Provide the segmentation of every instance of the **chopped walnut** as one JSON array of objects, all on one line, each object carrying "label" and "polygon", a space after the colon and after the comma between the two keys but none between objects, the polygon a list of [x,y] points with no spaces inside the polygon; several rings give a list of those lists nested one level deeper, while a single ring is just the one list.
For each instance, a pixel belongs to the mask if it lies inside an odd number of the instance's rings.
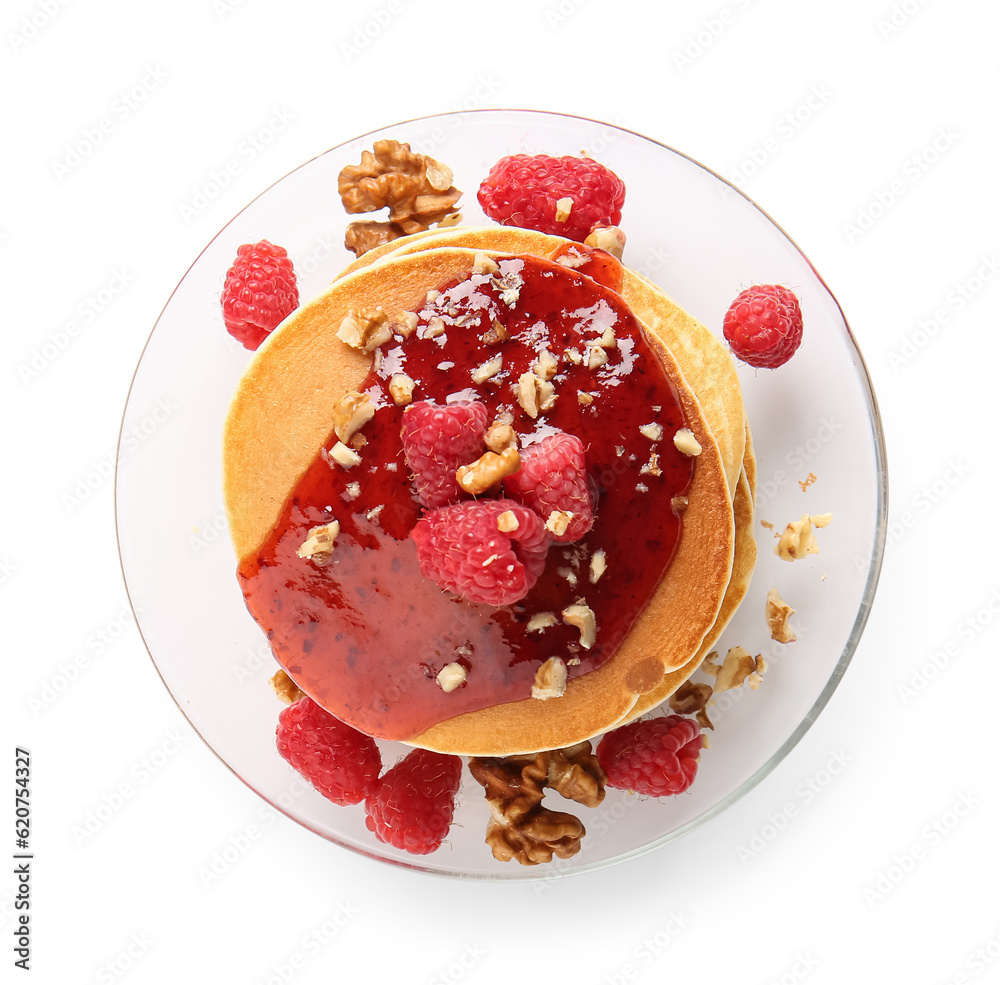
[{"label": "chopped walnut", "polygon": [[587,346],[587,368],[591,370],[595,370],[606,364],[609,358],[606,349],[597,344]]},{"label": "chopped walnut", "polygon": [[332,462],[346,469],[353,468],[361,463],[361,457],[356,451],[342,442],[338,441],[330,451],[325,456],[328,464]]},{"label": "chopped walnut", "polygon": [[524,283],[522,276],[515,272],[509,272],[498,278],[494,277],[492,282],[500,293],[500,300],[509,307],[513,307],[517,303],[521,289]]},{"label": "chopped walnut", "polygon": [[594,552],[591,559],[589,569],[589,579],[592,584],[596,584],[605,572],[607,567],[606,554],[604,548],[600,548]]},{"label": "chopped walnut", "polygon": [[[775,529],[774,524],[762,518],[760,521],[761,526],[770,531],[774,531]],[[775,533],[775,536],[779,536],[779,534]]]},{"label": "chopped walnut", "polygon": [[558,620],[554,613],[550,612],[540,612],[532,616],[529,620],[526,627],[526,632],[540,632],[557,624]]},{"label": "chopped walnut", "polygon": [[494,274],[499,272],[499,266],[495,259],[483,250],[477,250],[474,256],[473,266],[474,272],[483,273]]},{"label": "chopped walnut", "polygon": [[416,312],[410,311],[404,311],[392,322],[390,326],[394,335],[400,336],[407,339],[419,325],[419,316]]},{"label": "chopped walnut", "polygon": [[782,559],[789,561],[803,558],[810,554],[818,553],[819,549],[812,532],[813,525],[820,528],[827,526],[832,519],[832,513],[811,516],[805,513],[798,521],[791,521],[782,532],[773,552]]},{"label": "chopped walnut", "polygon": [[658,477],[662,474],[662,470],[659,464],[659,454],[654,450],[652,450],[648,461],[641,466],[640,470],[640,474],[649,474]]},{"label": "chopped walnut", "polygon": [[509,334],[505,326],[498,320],[494,318],[489,329],[483,334],[482,339],[483,343],[487,345],[496,345],[505,341],[509,338]]},{"label": "chopped walnut", "polygon": [[685,715],[694,714],[700,727],[714,730],[714,726],[708,716],[706,706],[713,693],[713,688],[710,684],[685,681],[669,699],[670,709],[678,714]]},{"label": "chopped walnut", "polygon": [[798,480],[798,484],[804,493],[806,489],[817,481],[817,477],[814,473],[810,472],[805,480]]},{"label": "chopped walnut", "polygon": [[530,372],[526,372],[520,376],[516,390],[518,403],[531,418],[536,419],[539,413],[550,410],[554,404],[557,398],[553,384]]},{"label": "chopped walnut", "polygon": [[761,655],[754,657],[743,647],[737,646],[729,650],[723,663],[716,674],[715,692],[741,687],[747,680],[751,689],[756,690],[762,680],[761,675],[767,667]]},{"label": "chopped walnut", "polygon": [[512,510],[506,510],[497,517],[497,527],[500,532],[509,533],[518,529],[520,524],[516,515]]},{"label": "chopped walnut", "polygon": [[545,381],[549,381],[555,376],[558,371],[558,358],[547,349],[543,349],[539,354],[531,369],[539,378]]},{"label": "chopped walnut", "polygon": [[396,406],[404,406],[410,404],[412,401],[413,392],[415,388],[415,382],[409,375],[402,373],[392,374],[389,383],[389,391]]},{"label": "chopped walnut", "polygon": [[511,475],[520,470],[520,456],[516,447],[508,447],[498,454],[491,451],[486,452],[478,459],[469,465],[461,466],[456,472],[456,481],[463,490],[473,495],[479,495],[507,476]]},{"label": "chopped walnut", "polygon": [[671,500],[671,509],[676,512],[684,512],[689,505],[689,498],[686,496],[674,496]]},{"label": "chopped walnut", "polygon": [[545,522],[545,529],[550,533],[557,537],[562,536],[566,531],[575,514],[569,511],[564,511],[552,510]]},{"label": "chopped walnut", "polygon": [[399,227],[401,235],[428,229],[434,222],[442,222],[453,210],[462,193],[453,186],[453,174],[451,169],[429,157],[412,152],[409,145],[392,140],[375,141],[373,151],[363,150],[360,164],[346,166],[339,175],[338,189],[347,212],[353,214],[375,211],[388,206],[390,223]]},{"label": "chopped walnut", "polygon": [[509,447],[517,448],[517,435],[509,423],[497,420],[493,423],[487,431],[484,437],[485,444],[491,450],[499,454]]},{"label": "chopped walnut", "polygon": [[424,339],[440,337],[445,334],[447,327],[443,319],[439,316],[433,316],[428,319],[427,324],[419,328],[417,333],[419,338]]},{"label": "chopped walnut", "polygon": [[471,374],[473,382],[478,385],[483,383],[500,373],[503,365],[503,357],[501,353],[497,353],[493,357],[472,370]]},{"label": "chopped walnut", "polygon": [[333,428],[339,440],[345,443],[375,415],[375,407],[369,394],[349,391],[340,398],[333,408],[332,415]]},{"label": "chopped walnut", "polygon": [[469,762],[470,773],[484,788],[491,812],[485,839],[496,859],[503,861],[517,860],[520,864],[529,865],[551,862],[553,856],[567,859],[579,851],[581,839],[585,836],[585,827],[577,818],[566,813],[552,811],[541,804],[547,786],[569,799],[586,806],[595,807],[604,799],[606,776],[587,741],[569,747],[540,753],[534,756],[517,756],[505,758],[472,758]]},{"label": "chopped walnut", "polygon": [[556,208],[554,217],[556,222],[565,222],[569,219],[574,203],[572,198],[567,196],[557,200],[555,204]]},{"label": "chopped walnut", "polygon": [[768,590],[765,613],[772,639],[781,643],[789,643],[797,640],[793,630],[789,623],[790,616],[794,614],[795,610],[782,600],[776,587]]},{"label": "chopped walnut", "polygon": [[339,339],[353,348],[369,353],[393,337],[387,314],[379,308],[356,311],[352,310],[343,318],[336,334]]},{"label": "chopped walnut", "polygon": [[677,431],[673,439],[675,447],[684,454],[693,457],[700,455],[702,447],[693,433],[690,429],[684,428]]},{"label": "chopped walnut", "polygon": [[338,521],[334,520],[326,524],[315,526],[309,529],[306,539],[295,552],[299,558],[307,558],[319,564],[327,562],[332,555],[335,541],[339,533],[340,526]]},{"label": "chopped walnut", "polygon": [[361,492],[360,483],[356,481],[347,484],[343,496],[346,501],[352,501],[358,498]]},{"label": "chopped walnut", "polygon": [[438,684],[445,693],[449,693],[458,688],[466,681],[467,674],[464,666],[457,662],[452,662],[445,665],[437,675],[436,680]]},{"label": "chopped walnut", "polygon": [[596,618],[594,612],[586,604],[581,601],[567,607],[561,614],[564,622],[579,629],[581,635],[580,645],[586,649],[591,649],[596,639]]},{"label": "chopped walnut", "polygon": [[567,666],[561,657],[553,656],[544,661],[536,670],[535,679],[531,691],[531,697],[538,700],[546,700],[561,697],[565,694],[567,679]]},{"label": "chopped walnut", "polygon": [[346,229],[344,245],[346,249],[352,251],[357,258],[377,247],[382,246],[404,235],[403,228],[394,222],[367,220],[358,220],[350,223]]},{"label": "chopped walnut", "polygon": [[656,422],[644,425],[639,428],[640,434],[651,441],[656,442],[662,440],[663,434],[663,429],[662,425]]},{"label": "chopped walnut", "polygon": [[293,704],[307,695],[299,688],[283,669],[279,669],[269,680],[270,685],[280,700],[286,704]]},{"label": "chopped walnut", "polygon": [[610,226],[596,228],[585,238],[585,245],[602,249],[610,253],[620,260],[622,257],[626,239],[624,232],[618,226]]},{"label": "chopped walnut", "polygon": [[590,406],[593,402],[593,395],[583,391],[578,391],[577,395],[578,403],[585,406]]}]

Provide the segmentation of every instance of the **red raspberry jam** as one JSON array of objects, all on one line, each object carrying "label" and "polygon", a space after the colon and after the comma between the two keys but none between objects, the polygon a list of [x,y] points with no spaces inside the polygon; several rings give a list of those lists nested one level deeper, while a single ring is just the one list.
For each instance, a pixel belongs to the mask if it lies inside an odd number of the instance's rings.
[{"label": "red raspberry jam", "polygon": [[[277,659],[297,684],[327,710],[367,734],[403,741],[457,714],[529,697],[537,666],[552,655],[564,656],[571,679],[597,668],[612,657],[668,569],[681,533],[681,518],[670,502],[689,489],[695,462],[675,449],[672,435],[686,425],[677,393],[649,346],[639,323],[618,295],[581,272],[535,256],[501,258],[497,274],[473,272],[428,294],[415,332],[386,343],[362,387],[379,409],[363,429],[362,463],[348,471],[319,454],[293,490],[278,523],[255,557],[245,560],[237,570],[248,608],[266,633]],[[420,574],[410,530],[421,514],[404,461],[400,433],[403,410],[389,396],[389,379],[404,372],[417,382],[413,399],[477,399],[489,408],[490,420],[507,411],[523,446],[559,429],[581,437],[597,503],[594,527],[577,543],[552,545],[539,581],[520,602],[504,607],[473,604],[453,596]],[[515,399],[516,384],[545,348],[559,357],[554,406],[532,419]],[[341,524],[331,559],[325,565],[295,556],[310,528],[334,520]],[[596,616],[596,643],[583,650],[579,630],[560,621],[561,610],[583,599]],[[446,693],[436,681],[440,669],[455,661],[466,669],[465,683]],[[500,374],[474,385],[471,372],[499,352],[504,358]],[[541,631],[527,631],[532,615],[554,612],[557,623]],[[592,583],[591,559],[603,550],[608,569]],[[639,430],[650,423],[663,427],[657,442]]]}]

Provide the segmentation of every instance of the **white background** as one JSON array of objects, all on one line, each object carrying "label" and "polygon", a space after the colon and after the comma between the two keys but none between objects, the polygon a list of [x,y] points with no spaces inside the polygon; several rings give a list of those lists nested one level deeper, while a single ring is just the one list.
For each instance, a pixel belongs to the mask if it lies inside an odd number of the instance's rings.
[{"label": "white background", "polygon": [[[23,745],[34,754],[33,980],[41,982],[505,982],[532,979],[554,960],[553,981],[864,982],[952,983],[1000,981],[997,741],[993,695],[1000,577],[993,568],[998,237],[998,8],[985,0],[698,1],[682,4],[573,0],[487,4],[401,0],[347,5],[296,0],[183,0],[154,6],[127,0],[7,0],[0,14],[0,87],[5,105],[0,260],[4,320],[1,599],[4,632],[4,757]],[[298,164],[356,134],[417,115],[485,107],[541,108],[604,119],[670,144],[738,183],[800,244],[840,300],[866,358],[883,414],[890,465],[890,534],[880,586],[867,632],[839,690],[806,738],[754,792],[683,840],[612,870],[535,885],[468,884],[393,869],[329,845],[281,816],[269,823],[256,796],[235,779],[196,736],[159,680],[131,620],[116,551],[111,467],[130,378],[152,325],[175,284],[212,235],[251,198]],[[218,167],[277,117],[285,120],[205,209],[185,210]],[[259,834],[222,877],[206,885],[197,873],[254,828]],[[1,963],[13,964],[11,875],[0,880]],[[132,792],[93,837],[73,834],[125,782]],[[103,117],[113,125],[77,164],[69,153]],[[66,499],[83,477],[102,477],[83,503]],[[13,852],[12,822],[0,823],[0,850]],[[123,288],[104,306],[90,300],[110,284]],[[38,702],[58,682],[57,699]]]}]

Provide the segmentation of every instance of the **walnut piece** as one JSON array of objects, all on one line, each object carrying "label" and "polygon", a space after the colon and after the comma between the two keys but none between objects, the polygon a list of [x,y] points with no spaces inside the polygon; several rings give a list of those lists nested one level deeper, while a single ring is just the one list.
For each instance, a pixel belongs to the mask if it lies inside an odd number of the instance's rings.
[{"label": "walnut piece", "polygon": [[502,370],[503,362],[503,358],[502,353],[497,353],[487,361],[481,364],[471,371],[472,380],[475,384],[480,385],[495,376]]},{"label": "walnut piece", "polygon": [[415,382],[408,374],[402,373],[397,373],[392,375],[389,382],[389,390],[395,405],[400,406],[404,406],[412,403],[412,397],[415,386]]},{"label": "walnut piece", "polygon": [[333,552],[334,543],[339,533],[339,522],[335,520],[328,523],[310,528],[306,539],[295,552],[299,558],[307,558],[317,563],[324,563],[329,560]]},{"label": "walnut piece", "polygon": [[392,337],[392,331],[387,315],[379,308],[370,309],[352,310],[343,318],[336,334],[339,339],[353,348],[366,352],[371,352]]},{"label": "walnut piece", "polygon": [[516,447],[508,447],[498,454],[488,450],[478,459],[469,465],[461,466],[456,472],[456,481],[463,490],[473,495],[479,495],[507,476],[511,475],[520,470],[520,456]]},{"label": "walnut piece", "polygon": [[511,510],[506,510],[497,517],[497,527],[500,532],[510,533],[518,529],[520,525],[516,514]]},{"label": "walnut piece", "polygon": [[798,640],[789,622],[790,616],[794,614],[795,610],[782,600],[776,587],[768,591],[765,610],[765,615],[770,631],[772,640],[782,643],[789,643]]},{"label": "walnut piece", "polygon": [[490,450],[499,454],[506,449],[517,446],[517,435],[508,422],[498,420],[491,425],[484,436],[484,442]]},{"label": "walnut piece", "polygon": [[561,614],[564,622],[578,628],[581,634],[580,645],[586,649],[591,649],[596,639],[596,618],[594,612],[584,603],[580,601],[564,609]]},{"label": "walnut piece", "polygon": [[818,553],[819,549],[812,532],[813,526],[820,528],[827,526],[832,519],[832,513],[816,515],[804,514],[799,520],[788,523],[784,531],[780,534],[778,542],[775,546],[774,553],[783,560],[791,561],[804,558],[810,554]]},{"label": "walnut piece", "polygon": [[375,414],[375,407],[369,394],[350,391],[343,395],[334,407],[332,413],[332,421],[335,433],[340,441],[346,444],[354,434],[360,430]]},{"label": "walnut piece", "polygon": [[575,514],[570,511],[566,511],[552,510],[545,522],[545,529],[556,537],[564,535]]},{"label": "walnut piece", "polygon": [[[346,211],[351,214],[371,212],[388,207],[389,224],[398,227],[401,235],[426,230],[434,223],[440,222],[453,212],[461,192],[453,186],[453,174],[450,168],[427,156],[413,152],[407,144],[392,140],[379,140],[374,143],[372,151],[363,150],[360,165],[347,165],[339,174],[338,189]],[[386,229],[381,234],[386,235],[394,230]]]},{"label": "walnut piece", "polygon": [[549,410],[553,407],[557,398],[553,384],[531,372],[526,372],[520,376],[516,390],[517,400],[524,411],[533,419],[537,418],[539,413]]},{"label": "walnut piece", "polygon": [[693,433],[690,429],[684,428],[677,431],[674,436],[673,441],[676,448],[684,454],[693,457],[699,456],[703,448]]},{"label": "walnut piece", "polygon": [[280,700],[286,704],[293,704],[307,695],[299,688],[283,669],[279,669],[268,681]]},{"label": "walnut piece", "polygon": [[706,709],[707,704],[713,693],[713,688],[710,684],[685,681],[669,699],[669,706],[676,714],[687,715],[694,714],[700,727],[714,730],[714,726],[708,716]]},{"label": "walnut piece", "polygon": [[548,628],[557,624],[558,620],[554,613],[546,611],[534,614],[529,620],[526,627],[526,632],[541,632]]},{"label": "walnut piece", "polygon": [[377,247],[382,246],[404,235],[403,229],[398,223],[372,220],[358,220],[350,223],[346,228],[344,246],[358,257]]},{"label": "walnut piece", "polygon": [[716,682],[714,688],[715,692],[741,687],[744,682],[748,682],[751,689],[755,691],[761,682],[763,673],[766,669],[766,664],[761,655],[754,657],[743,647],[737,646],[729,650],[723,663],[716,673]]},{"label": "walnut piece", "polygon": [[457,662],[452,662],[445,665],[437,675],[436,680],[438,684],[445,693],[449,693],[462,685],[466,679],[466,671],[464,666]]},{"label": "walnut piece", "polygon": [[531,697],[538,700],[546,700],[561,697],[565,694],[567,679],[567,666],[561,657],[553,656],[544,661],[536,670],[535,680],[531,690]]},{"label": "walnut piece", "polygon": [[484,787],[491,814],[486,833],[486,841],[499,861],[517,860],[522,866],[552,862],[553,857],[568,858],[576,854],[586,833],[584,825],[574,815],[550,810],[542,805],[545,787],[550,787],[564,797],[585,806],[594,807],[604,801],[606,777],[588,742],[533,755],[504,758],[472,758],[469,762],[470,773]]},{"label": "walnut piece", "polygon": [[624,232],[617,226],[595,228],[585,239],[585,245],[602,249],[610,253],[620,260],[622,257],[626,239]]},{"label": "walnut piece", "polygon": [[592,584],[596,584],[605,572],[607,568],[606,553],[604,548],[599,548],[592,556],[589,568],[589,579]]}]

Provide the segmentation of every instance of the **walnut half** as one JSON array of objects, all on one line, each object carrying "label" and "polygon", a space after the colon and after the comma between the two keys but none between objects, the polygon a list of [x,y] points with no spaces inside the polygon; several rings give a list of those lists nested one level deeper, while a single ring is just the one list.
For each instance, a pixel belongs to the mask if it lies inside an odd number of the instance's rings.
[{"label": "walnut half", "polygon": [[591,749],[590,743],[585,741],[566,748],[543,752],[533,756],[516,756],[505,758],[474,758],[469,761],[470,773],[484,786],[491,813],[485,838],[496,859],[503,861],[517,860],[520,864],[529,865],[551,862],[553,856],[568,858],[576,854],[586,833],[584,825],[572,815],[542,807],[545,786],[550,787],[567,798],[583,805],[594,807],[602,802],[605,792],[605,775]]},{"label": "walnut half", "polygon": [[372,212],[389,207],[388,222],[375,224],[352,223],[348,230],[346,245],[360,255],[372,247],[404,235],[428,229],[434,223],[442,221],[452,212],[462,192],[453,186],[453,174],[451,169],[430,157],[413,152],[408,144],[392,140],[379,140],[374,143],[372,151],[363,150],[360,164],[346,166],[339,174],[338,187],[345,210],[351,214]]}]

